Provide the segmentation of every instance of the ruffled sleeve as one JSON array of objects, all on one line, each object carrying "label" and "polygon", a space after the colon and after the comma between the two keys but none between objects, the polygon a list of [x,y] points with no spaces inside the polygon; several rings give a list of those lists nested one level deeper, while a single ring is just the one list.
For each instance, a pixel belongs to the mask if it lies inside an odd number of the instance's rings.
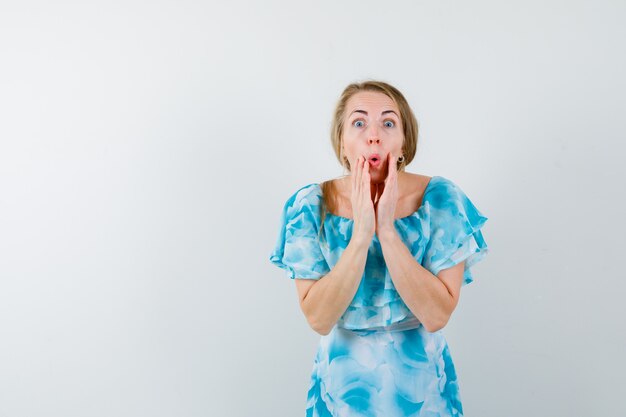
[{"label": "ruffled sleeve", "polygon": [[484,216],[470,200],[460,187],[449,180],[441,177],[441,185],[432,189],[428,196],[428,201],[430,205],[430,238],[426,246],[422,265],[436,276],[441,270],[449,268],[465,260],[463,285],[473,282],[473,277],[470,268],[485,257],[489,251],[481,230],[488,218]]},{"label": "ruffled sleeve", "polygon": [[285,270],[289,278],[319,279],[328,273],[330,269],[321,249],[318,235],[321,219],[319,212],[320,198],[315,194],[317,184],[310,184],[298,190],[286,201],[282,213],[277,241],[269,259],[275,265]]}]

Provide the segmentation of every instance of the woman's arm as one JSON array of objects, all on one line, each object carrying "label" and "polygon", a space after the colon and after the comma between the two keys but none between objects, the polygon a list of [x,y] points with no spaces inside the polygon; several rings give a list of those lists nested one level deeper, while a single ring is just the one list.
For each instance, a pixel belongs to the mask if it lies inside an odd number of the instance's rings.
[{"label": "woman's arm", "polygon": [[417,262],[398,234],[395,229],[380,234],[379,239],[386,265],[396,289],[406,305],[421,323],[427,331],[432,332],[438,331],[446,325],[459,300],[464,270],[464,261],[450,268],[440,271],[437,277]]},{"label": "woman's arm", "polygon": [[363,275],[370,242],[365,239],[353,238],[349,243],[336,264],[329,273],[318,280],[296,279],[296,286],[299,294],[300,306],[311,328],[322,335],[327,335],[348,307],[355,295]]}]

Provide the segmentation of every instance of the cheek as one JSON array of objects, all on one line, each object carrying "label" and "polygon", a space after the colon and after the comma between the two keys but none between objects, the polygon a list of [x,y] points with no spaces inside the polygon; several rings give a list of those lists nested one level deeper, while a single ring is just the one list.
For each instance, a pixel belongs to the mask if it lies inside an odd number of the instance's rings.
[{"label": "cheek", "polygon": [[351,141],[346,141],[344,144],[343,149],[344,147],[344,152],[348,158],[352,158],[356,159],[363,151],[362,146],[357,145],[355,142]]}]

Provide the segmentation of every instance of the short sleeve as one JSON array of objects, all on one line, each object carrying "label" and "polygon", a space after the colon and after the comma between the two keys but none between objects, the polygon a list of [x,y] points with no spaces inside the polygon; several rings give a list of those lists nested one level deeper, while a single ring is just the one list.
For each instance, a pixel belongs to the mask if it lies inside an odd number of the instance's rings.
[{"label": "short sleeve", "polygon": [[443,179],[443,184],[429,194],[428,198],[430,206],[430,238],[426,246],[422,265],[436,276],[441,271],[465,261],[463,285],[473,282],[473,277],[470,268],[485,257],[489,251],[481,230],[488,218],[483,215],[460,188],[450,180]]},{"label": "short sleeve", "polygon": [[289,198],[285,204],[282,213],[277,241],[269,259],[275,265],[285,270],[289,278],[319,279],[331,271],[322,252],[318,235],[320,222],[319,201],[315,194],[315,184],[311,184],[300,189]]}]

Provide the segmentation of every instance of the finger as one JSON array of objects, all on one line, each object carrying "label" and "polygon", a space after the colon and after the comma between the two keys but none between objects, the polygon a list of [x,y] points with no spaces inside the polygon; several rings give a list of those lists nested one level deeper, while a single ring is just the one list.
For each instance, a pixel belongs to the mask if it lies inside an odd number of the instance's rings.
[{"label": "finger", "polygon": [[351,169],[351,176],[352,192],[354,196],[355,194],[357,189],[356,186],[356,177],[357,167],[358,163],[354,164],[352,164]]},{"label": "finger", "polygon": [[354,185],[354,190],[355,196],[357,195],[359,186],[358,181],[359,164],[360,162],[358,157],[355,161],[353,169]]},{"label": "finger", "polygon": [[393,173],[394,181],[398,180],[397,179],[398,167],[397,163],[398,161],[398,157],[394,157],[394,165]]},{"label": "finger", "polygon": [[361,191],[361,187],[362,167],[362,160],[360,156],[359,157],[357,161],[357,176],[356,180],[357,184],[357,195],[360,195]]},{"label": "finger", "polygon": [[384,181],[385,185],[388,184],[389,181],[393,171],[393,154],[390,152],[387,157],[387,176],[386,176]]},{"label": "finger", "polygon": [[359,156],[359,176],[357,177],[357,181],[359,189],[359,191],[362,191],[363,189],[362,184],[363,186],[363,157]]},{"label": "finger", "polygon": [[370,176],[369,171],[369,162],[365,160],[364,164],[364,168],[363,183],[365,193],[364,193],[367,197],[371,198]]},{"label": "finger", "polygon": [[370,168],[369,163],[366,159],[364,162],[363,179],[363,202],[365,206],[370,207],[371,205],[371,198],[372,200],[371,194],[370,175],[369,170]]},{"label": "finger", "polygon": [[367,172],[368,170],[368,164],[364,157],[363,159],[363,163],[361,173],[361,196],[362,200],[360,201],[364,201],[367,196],[367,191],[366,182],[368,174]]}]

